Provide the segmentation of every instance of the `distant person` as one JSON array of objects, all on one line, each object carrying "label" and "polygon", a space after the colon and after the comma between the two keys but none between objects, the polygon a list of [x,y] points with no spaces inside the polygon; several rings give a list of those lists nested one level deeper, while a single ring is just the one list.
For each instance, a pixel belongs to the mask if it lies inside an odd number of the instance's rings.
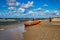
[{"label": "distant person", "polygon": [[49,20],[50,23],[52,21],[50,17]]}]

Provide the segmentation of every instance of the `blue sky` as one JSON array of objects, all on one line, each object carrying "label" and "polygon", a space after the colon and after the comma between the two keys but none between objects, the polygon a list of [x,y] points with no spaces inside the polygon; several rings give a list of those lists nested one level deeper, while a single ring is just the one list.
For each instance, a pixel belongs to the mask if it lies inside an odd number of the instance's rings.
[{"label": "blue sky", "polygon": [[37,18],[43,18],[56,17],[60,17],[60,5],[59,7],[60,4],[60,0],[0,0],[0,18],[34,18],[32,17]]}]

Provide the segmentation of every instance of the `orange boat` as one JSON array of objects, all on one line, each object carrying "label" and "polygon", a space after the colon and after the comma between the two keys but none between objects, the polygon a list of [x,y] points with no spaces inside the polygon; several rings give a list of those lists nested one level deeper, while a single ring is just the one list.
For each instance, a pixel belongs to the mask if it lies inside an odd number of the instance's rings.
[{"label": "orange boat", "polygon": [[41,21],[29,21],[31,22],[26,22],[24,23],[25,27],[35,25],[39,24]]}]

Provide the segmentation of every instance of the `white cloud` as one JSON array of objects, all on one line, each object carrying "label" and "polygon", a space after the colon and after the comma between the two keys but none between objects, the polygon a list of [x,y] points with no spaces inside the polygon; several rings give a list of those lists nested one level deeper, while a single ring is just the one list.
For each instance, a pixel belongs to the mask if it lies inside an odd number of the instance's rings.
[{"label": "white cloud", "polygon": [[15,0],[7,0],[7,4],[10,6],[19,6],[21,4]]},{"label": "white cloud", "polygon": [[10,6],[15,6],[15,4],[16,0],[7,0],[7,4]]},{"label": "white cloud", "polygon": [[7,2],[15,2],[17,0],[7,0]]},{"label": "white cloud", "polygon": [[[33,7],[33,3],[35,2],[31,1],[32,2],[28,1],[28,3],[24,4],[23,3],[21,4],[15,0],[11,0],[7,1],[7,2],[10,7],[7,8],[10,10],[14,10],[15,14],[16,12],[19,13],[17,12],[22,13],[24,13],[26,9],[27,10],[29,8]],[[19,9],[16,9],[15,5],[16,6],[20,6]]]},{"label": "white cloud", "polygon": [[38,17],[36,16],[44,15],[44,13],[39,11],[40,12],[36,11],[29,11],[30,15],[31,13],[32,15]]},{"label": "white cloud", "polygon": [[40,10],[42,11],[38,11],[38,15],[40,12],[41,15],[50,14],[52,12],[50,10],[42,9]]},{"label": "white cloud", "polygon": [[59,11],[58,13],[55,14],[58,15],[59,15]]},{"label": "white cloud", "polygon": [[14,13],[18,11],[15,11],[17,10],[13,11]]},{"label": "white cloud", "polygon": [[17,9],[21,12],[25,12],[25,10],[26,9],[22,8]]},{"label": "white cloud", "polygon": [[7,0],[7,4],[8,3],[16,2],[16,0]]},{"label": "white cloud", "polygon": [[33,7],[33,2],[34,4],[33,0],[31,3],[29,0],[27,4],[24,4],[24,3],[20,6],[23,8],[28,8]]},{"label": "white cloud", "polygon": [[43,4],[43,6],[48,6],[48,4]]},{"label": "white cloud", "polygon": [[60,13],[58,10],[56,10],[53,12],[57,15],[59,15]]},{"label": "white cloud", "polygon": [[34,11],[38,11],[43,9],[41,8],[36,8],[38,9],[34,9]]},{"label": "white cloud", "polygon": [[14,7],[8,7],[9,10],[16,10],[16,8]]},{"label": "white cloud", "polygon": [[55,10],[54,13],[57,13],[59,11]]},{"label": "white cloud", "polygon": [[14,16],[20,16],[20,14],[14,14]]},{"label": "white cloud", "polygon": [[9,6],[15,6],[17,4],[13,3],[8,3]]},{"label": "white cloud", "polygon": [[16,6],[19,6],[21,4],[18,2],[16,2]]},{"label": "white cloud", "polygon": [[51,13],[49,12],[51,11],[48,10],[44,11],[44,13]]},{"label": "white cloud", "polygon": [[33,11],[29,11],[30,15],[31,14],[35,13]]}]

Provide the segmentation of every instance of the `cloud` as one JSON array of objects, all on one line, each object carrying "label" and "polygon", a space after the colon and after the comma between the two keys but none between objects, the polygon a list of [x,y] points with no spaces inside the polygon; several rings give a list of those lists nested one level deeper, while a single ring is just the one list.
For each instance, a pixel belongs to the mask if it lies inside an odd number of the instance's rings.
[{"label": "cloud", "polygon": [[40,17],[46,14],[42,13],[44,12],[36,11],[30,11],[28,12],[30,16],[31,15],[33,17],[39,17],[40,15]]},{"label": "cloud", "polygon": [[24,10],[26,9],[22,8],[17,9],[22,13],[26,11]]},{"label": "cloud", "polygon": [[60,12],[56,13],[56,15],[59,15],[60,13],[58,13]]},{"label": "cloud", "polygon": [[7,4],[10,6],[19,6],[21,4],[15,0],[7,0]]},{"label": "cloud", "polygon": [[54,13],[57,13],[59,11],[55,10],[54,9]]},{"label": "cloud", "polygon": [[30,11],[27,13],[32,14],[36,12]]},{"label": "cloud", "polygon": [[34,9],[34,11],[39,11],[44,9],[41,8],[36,8],[38,9]]},{"label": "cloud", "polygon": [[44,13],[51,13],[49,12],[51,11],[48,10],[44,11]]},{"label": "cloud", "polygon": [[47,7],[49,5],[47,4],[43,4],[43,6]]},{"label": "cloud", "polygon": [[17,0],[7,0],[7,2],[15,2]]},{"label": "cloud", "polygon": [[9,6],[15,6],[17,4],[13,3],[8,3]]},{"label": "cloud", "polygon": [[57,15],[59,15],[60,13],[58,10],[54,10],[54,13]]},{"label": "cloud", "polygon": [[27,4],[24,4],[24,3],[20,6],[23,8],[28,8],[33,7],[33,2],[34,4],[33,0],[31,3],[29,0]]},{"label": "cloud", "polygon": [[[15,0],[8,0],[10,1],[7,0],[7,2],[10,7],[7,8],[10,10],[16,10],[14,12],[17,13],[15,12],[19,13],[17,12],[22,13],[23,13],[27,10],[29,10],[27,9],[33,7],[33,3],[35,2],[31,1],[32,2],[28,1],[26,4],[22,3],[21,4]],[[21,6],[17,9],[16,9],[17,7],[15,6]]]},{"label": "cloud", "polygon": [[14,7],[8,7],[9,10],[16,10],[16,8]]},{"label": "cloud", "polygon": [[16,6],[19,6],[21,4],[18,2],[16,2]]},{"label": "cloud", "polygon": [[7,0],[7,4],[10,6],[15,6],[16,0]]},{"label": "cloud", "polygon": [[14,14],[14,16],[20,16],[20,14]]}]

